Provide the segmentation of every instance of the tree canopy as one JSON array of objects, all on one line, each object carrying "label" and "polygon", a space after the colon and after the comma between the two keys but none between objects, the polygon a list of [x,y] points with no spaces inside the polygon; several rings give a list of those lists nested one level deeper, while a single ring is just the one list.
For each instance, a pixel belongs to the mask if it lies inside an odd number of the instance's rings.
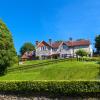
[{"label": "tree canopy", "polygon": [[97,37],[96,35],[95,42],[95,46],[97,53],[99,53],[100,55],[100,35],[98,35]]},{"label": "tree canopy", "polygon": [[14,47],[13,41],[11,33],[8,29],[4,22],[1,20],[0,21],[0,75],[6,74],[5,73],[7,69],[7,67],[9,67],[15,62],[16,56],[16,51]]},{"label": "tree canopy", "polygon": [[83,56],[87,56],[88,54],[85,50],[81,49],[76,51],[76,55],[83,57]]},{"label": "tree canopy", "polygon": [[29,42],[25,42],[27,43],[24,43],[22,47],[20,49],[20,53],[22,56],[25,52],[29,51],[31,51],[35,50],[35,48],[33,44]]}]

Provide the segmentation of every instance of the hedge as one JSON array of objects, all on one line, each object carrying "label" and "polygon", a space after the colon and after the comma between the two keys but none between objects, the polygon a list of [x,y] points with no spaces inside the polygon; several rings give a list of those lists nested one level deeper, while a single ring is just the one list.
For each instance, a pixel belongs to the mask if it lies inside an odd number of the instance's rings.
[{"label": "hedge", "polygon": [[84,57],[82,58],[86,61],[100,61],[100,57]]},{"label": "hedge", "polygon": [[0,92],[23,92],[30,93],[28,92],[37,93],[46,93],[56,95],[63,95],[77,93],[96,93],[100,92],[100,81],[0,81]]}]

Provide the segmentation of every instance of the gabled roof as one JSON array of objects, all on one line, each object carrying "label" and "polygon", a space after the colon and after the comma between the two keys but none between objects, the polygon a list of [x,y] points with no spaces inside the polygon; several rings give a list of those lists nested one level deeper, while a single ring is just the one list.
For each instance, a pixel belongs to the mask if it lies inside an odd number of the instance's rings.
[{"label": "gabled roof", "polygon": [[41,42],[36,46],[39,47],[46,46],[50,46],[47,42],[43,41]]},{"label": "gabled roof", "polygon": [[21,58],[23,59],[27,59],[33,56],[34,54],[35,56],[35,51],[28,51],[24,53]]},{"label": "gabled roof", "polygon": [[48,46],[53,48],[57,48],[63,44],[69,46],[69,47],[76,46],[89,46],[90,45],[90,41],[88,40],[82,40],[78,41],[73,41],[59,42],[53,42],[50,46],[50,44],[44,41],[40,42],[37,47]]},{"label": "gabled roof", "polygon": [[28,56],[24,54],[24,56],[23,54],[21,58],[24,59],[28,59],[29,57]]},{"label": "gabled roof", "polygon": [[66,42],[66,45],[69,46],[86,46],[90,45],[90,41],[88,40],[81,40],[79,41],[70,41]]},{"label": "gabled roof", "polygon": [[58,48],[61,44],[63,42],[55,42],[53,43],[52,44],[53,49],[54,48]]},{"label": "gabled roof", "polygon": [[64,42],[55,42],[53,43],[52,44],[53,49],[54,48],[58,48],[60,46],[64,44],[65,45],[67,44]]}]

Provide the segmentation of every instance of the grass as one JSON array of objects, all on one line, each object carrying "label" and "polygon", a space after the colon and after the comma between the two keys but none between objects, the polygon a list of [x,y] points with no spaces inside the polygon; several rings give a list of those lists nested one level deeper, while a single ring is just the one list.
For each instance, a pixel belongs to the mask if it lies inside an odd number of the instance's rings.
[{"label": "grass", "polygon": [[27,61],[23,62],[23,64],[19,66],[17,65],[19,64],[15,64],[13,67],[15,68],[18,67],[21,67],[25,65],[32,65],[40,63],[43,63],[51,60],[34,60],[32,61]]},{"label": "grass", "polygon": [[[0,77],[0,80],[97,80],[98,78],[98,64],[97,64],[94,62],[85,62],[69,61],[64,61],[66,62],[61,62],[49,65],[34,67],[30,69],[18,71],[10,72],[8,73],[4,76]],[[36,60],[38,61],[28,61],[24,63],[24,65],[28,65],[37,64],[41,62],[45,62],[47,60],[42,61]],[[22,64],[21,66],[23,66]]]}]

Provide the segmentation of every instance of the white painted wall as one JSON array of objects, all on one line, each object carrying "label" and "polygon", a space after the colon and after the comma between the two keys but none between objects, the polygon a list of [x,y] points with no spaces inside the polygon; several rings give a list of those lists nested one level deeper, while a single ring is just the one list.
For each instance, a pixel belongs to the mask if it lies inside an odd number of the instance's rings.
[{"label": "white painted wall", "polygon": [[[56,51],[51,48],[46,46],[46,50],[41,50],[41,47],[36,48],[36,56],[42,57],[40,56],[45,55],[47,56],[51,54],[55,54],[60,53],[60,58],[62,54],[69,54],[70,56],[70,53],[73,57],[73,48],[67,47],[67,45],[64,49],[62,44]],[[92,56],[93,54],[92,46],[90,45],[88,46],[78,46],[74,47],[74,54],[75,56],[75,52],[80,49],[82,49],[86,51],[87,52]]]}]

